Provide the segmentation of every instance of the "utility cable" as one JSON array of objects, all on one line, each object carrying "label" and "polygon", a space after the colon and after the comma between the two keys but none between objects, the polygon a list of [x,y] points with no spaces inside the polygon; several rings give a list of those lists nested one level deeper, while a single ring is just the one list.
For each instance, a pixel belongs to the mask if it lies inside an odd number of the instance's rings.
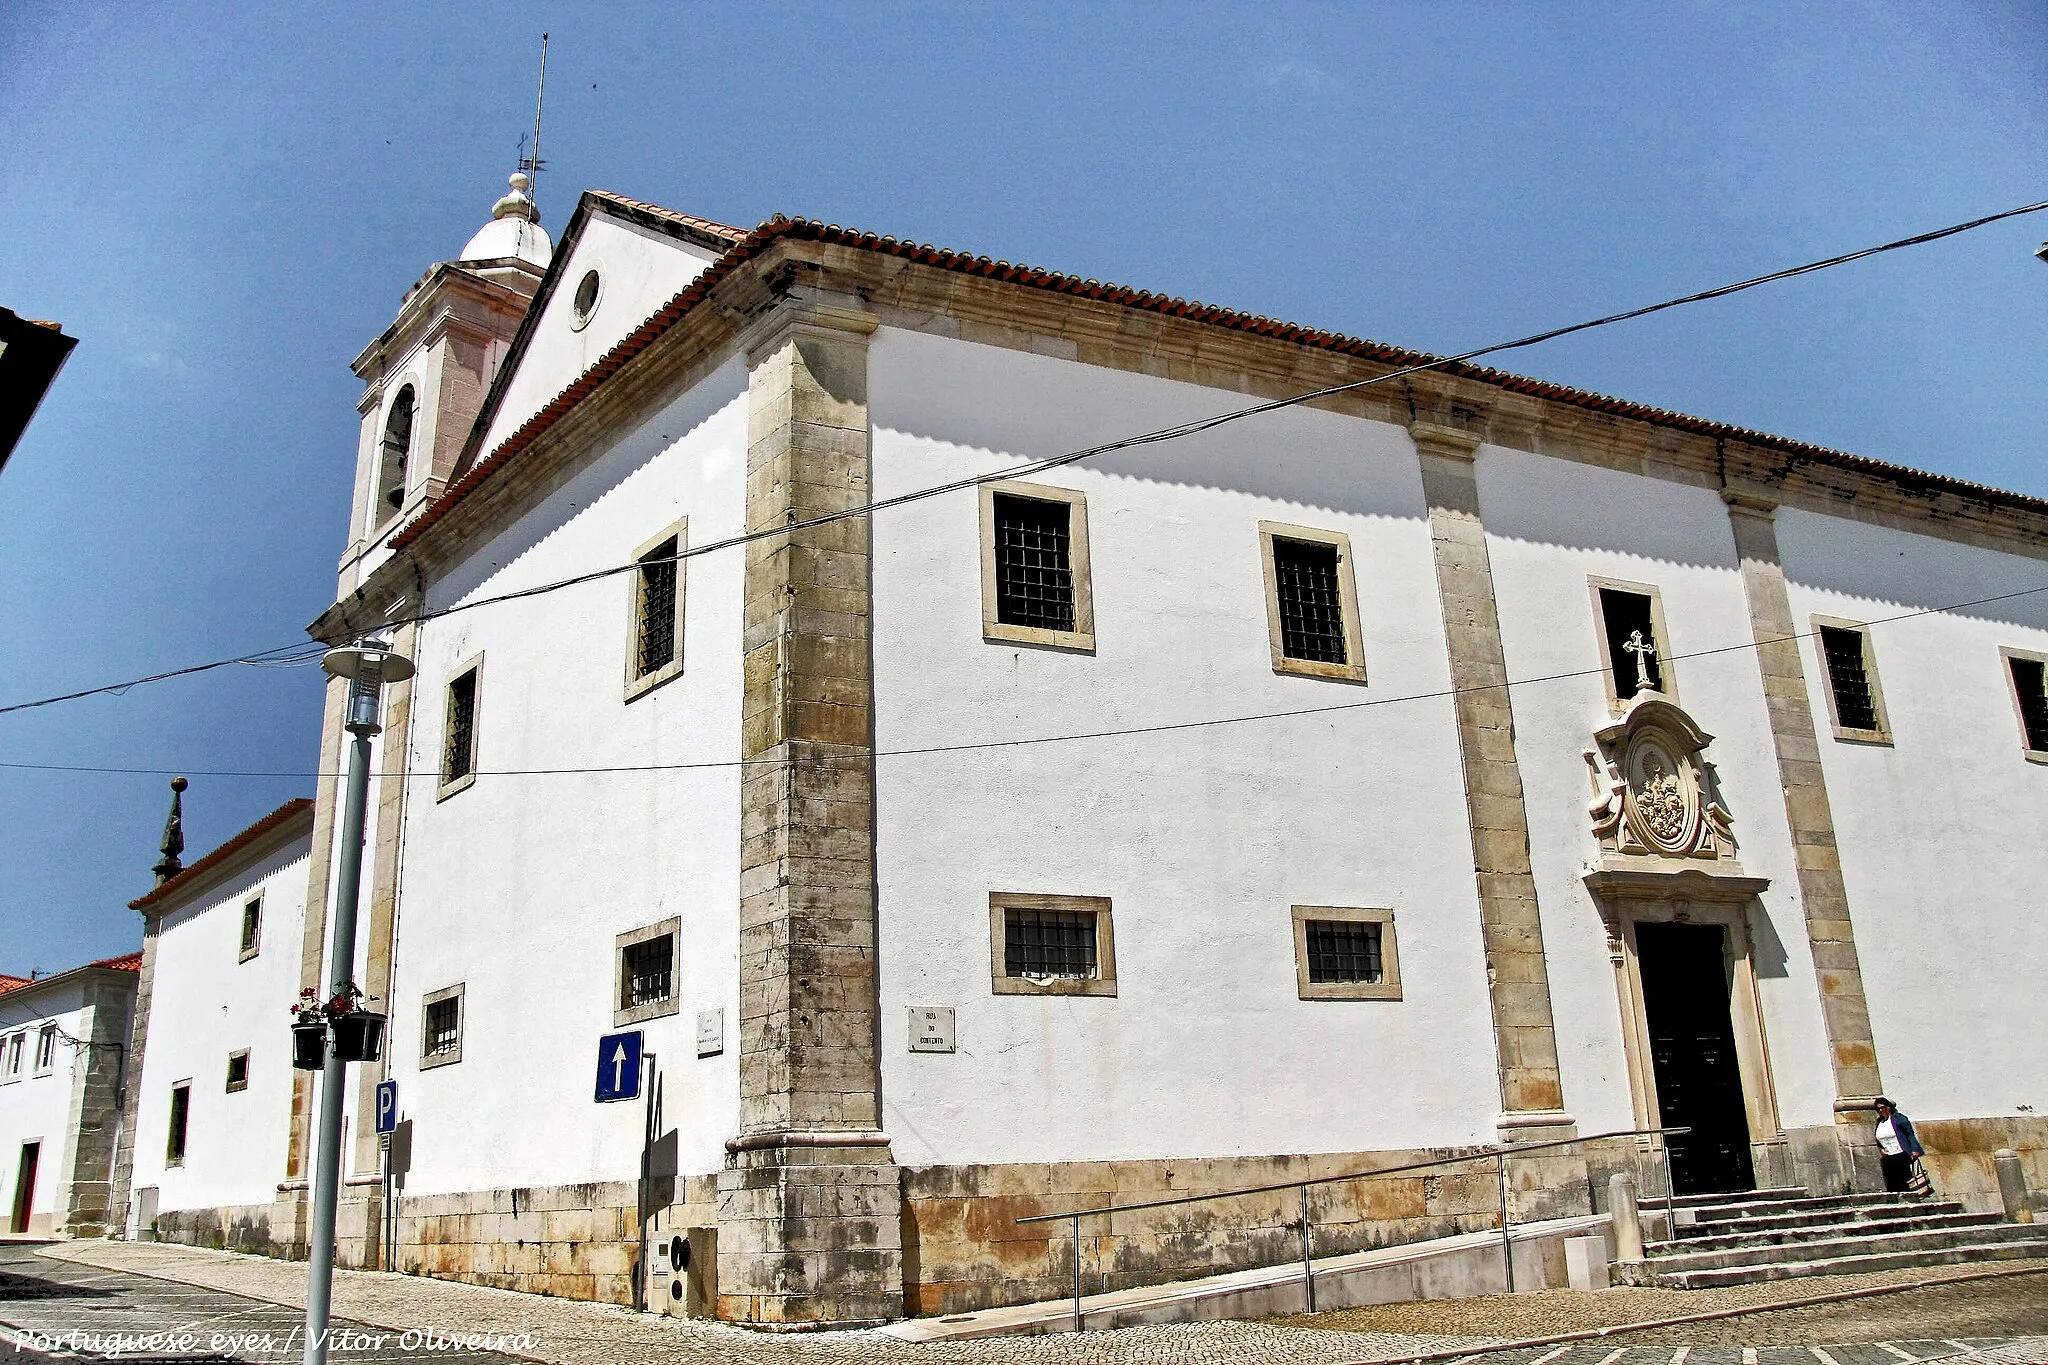
[{"label": "utility cable", "polygon": [[[1452,699],[1465,694],[1499,691],[1602,675],[1608,670],[1596,667],[1478,685],[1366,699],[1347,703],[1052,735],[977,741],[899,749],[820,754],[804,761],[813,763],[846,762],[861,764],[877,760],[1121,738],[1353,712],[1413,702]],[[785,764],[785,759],[736,759],[693,762],[521,769],[473,769],[470,775],[481,777],[588,775],[714,770]],[[176,775],[230,778],[320,778],[345,776],[318,772],[109,767],[0,761],[0,769],[94,774],[149,776]],[[1865,629],[1933,615],[1940,615],[2048,592],[2048,583],[2039,586],[1943,606],[1924,608],[1863,622]],[[1816,630],[1659,657],[1660,662],[1696,659],[1760,649],[1769,645],[1816,638]],[[408,780],[442,780],[439,770],[405,773]]]},{"label": "utility cable", "polygon": [[[385,627],[420,624],[478,608],[522,600],[663,563],[676,562],[986,484],[1052,469],[1104,454],[1184,438],[1249,418],[1507,351],[1713,299],[1971,231],[2004,220],[2048,210],[2046,200],[1655,303],[1422,362],[1363,379],[1341,383],[974,476],[682,550],[670,558],[637,560],[530,587],[388,620]],[[0,715],[108,693],[237,664],[253,663],[261,657],[305,647],[305,641],[256,654],[220,660],[42,699],[0,706]]]}]

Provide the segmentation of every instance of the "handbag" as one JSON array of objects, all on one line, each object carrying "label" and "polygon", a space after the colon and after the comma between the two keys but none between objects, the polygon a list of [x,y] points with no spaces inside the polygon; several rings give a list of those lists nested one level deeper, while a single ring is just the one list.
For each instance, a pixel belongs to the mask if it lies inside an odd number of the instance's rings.
[{"label": "handbag", "polygon": [[1913,1161],[1905,1192],[1916,1197],[1924,1197],[1933,1194],[1933,1187],[1930,1179],[1926,1173],[1920,1159],[1916,1157]]}]

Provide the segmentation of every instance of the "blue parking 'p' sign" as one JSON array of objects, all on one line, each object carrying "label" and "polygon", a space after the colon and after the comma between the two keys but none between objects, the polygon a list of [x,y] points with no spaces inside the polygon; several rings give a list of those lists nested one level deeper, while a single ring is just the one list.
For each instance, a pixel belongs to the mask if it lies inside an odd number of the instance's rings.
[{"label": "blue parking 'p' sign", "polygon": [[395,1131],[398,1119],[397,1100],[397,1081],[386,1080],[378,1083],[375,1092],[375,1132],[380,1135],[388,1135]]},{"label": "blue parking 'p' sign", "polygon": [[642,1050],[642,1033],[638,1030],[603,1036],[600,1040],[595,1092],[595,1100],[600,1103],[635,1099],[639,1097]]}]

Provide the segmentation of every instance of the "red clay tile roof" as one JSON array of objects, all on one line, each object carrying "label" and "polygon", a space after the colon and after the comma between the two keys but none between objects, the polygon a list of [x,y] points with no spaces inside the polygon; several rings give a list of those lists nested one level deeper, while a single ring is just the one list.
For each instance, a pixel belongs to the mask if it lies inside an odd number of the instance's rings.
[{"label": "red clay tile roof", "polygon": [[142,957],[141,950],[130,953],[94,962],[91,966],[110,970],[134,972],[139,973]]},{"label": "red clay tile roof", "polygon": [[[741,235],[725,254],[464,474],[388,542],[394,550],[404,549],[693,309],[732,271],[782,238],[822,242],[868,250],[944,270],[995,279],[1035,289],[1111,303],[1362,358],[1395,367],[1429,364],[1443,359],[1430,354],[1165,295],[821,223],[778,216]],[[1706,436],[1734,440],[1839,467],[1914,490],[1958,494],[1983,503],[2048,515],[2048,501],[1834,449],[1468,363],[1439,365],[1443,372],[1565,404]],[[591,193],[680,219],[688,218],[604,192]]]},{"label": "red clay tile roof", "polygon": [[591,190],[585,192],[593,197],[688,228],[717,237],[735,245],[749,235],[747,230],[686,214],[605,190]]},{"label": "red clay tile roof", "polygon": [[232,860],[239,854],[298,819],[310,822],[314,803],[310,798],[294,798],[238,833],[187,867],[176,876],[129,903],[131,909],[146,911],[173,897],[202,877]]},{"label": "red clay tile roof", "polygon": [[32,978],[0,974],[0,994],[4,994],[9,991],[31,983]]}]

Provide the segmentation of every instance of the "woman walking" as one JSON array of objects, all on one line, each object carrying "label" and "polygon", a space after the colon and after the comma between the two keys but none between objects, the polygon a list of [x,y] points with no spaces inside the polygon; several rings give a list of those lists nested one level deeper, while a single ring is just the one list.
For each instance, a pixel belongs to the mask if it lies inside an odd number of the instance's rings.
[{"label": "woman walking", "polygon": [[1924,1153],[1911,1122],[1888,1098],[1880,1097],[1873,1103],[1877,1117],[1876,1136],[1880,1151],[1880,1162],[1887,1191],[1903,1193],[1911,1189],[1915,1163]]}]

